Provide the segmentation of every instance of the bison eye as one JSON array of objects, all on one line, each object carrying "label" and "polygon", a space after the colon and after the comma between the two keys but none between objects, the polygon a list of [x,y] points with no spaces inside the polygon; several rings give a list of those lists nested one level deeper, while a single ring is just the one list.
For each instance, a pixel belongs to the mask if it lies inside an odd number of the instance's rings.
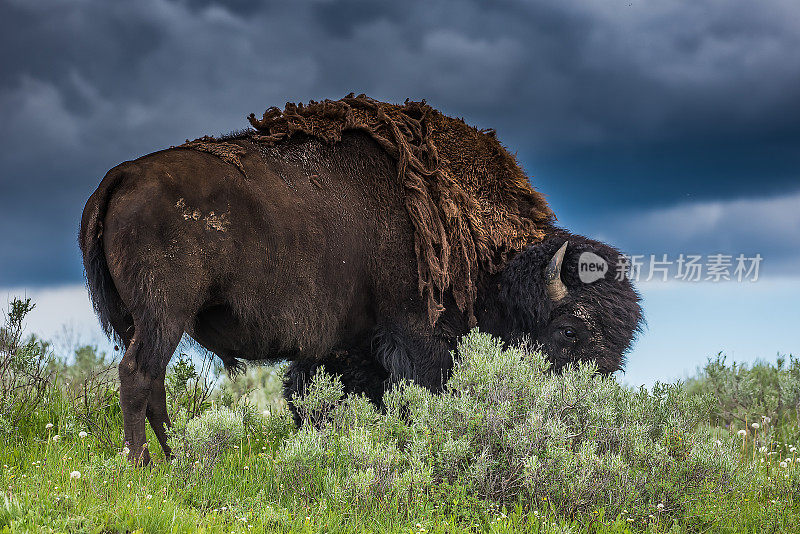
[{"label": "bison eye", "polygon": [[562,329],[562,333],[564,337],[571,339],[575,338],[576,336],[576,331],[569,327]]}]

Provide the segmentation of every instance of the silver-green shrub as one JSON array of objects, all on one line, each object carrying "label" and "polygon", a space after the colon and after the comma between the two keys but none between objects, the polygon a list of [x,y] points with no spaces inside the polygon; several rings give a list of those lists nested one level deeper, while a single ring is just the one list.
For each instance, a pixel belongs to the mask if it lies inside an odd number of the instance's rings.
[{"label": "silver-green shrub", "polygon": [[319,367],[312,378],[312,385],[304,396],[295,395],[292,402],[303,421],[316,426],[325,425],[336,408],[341,404],[341,400],[344,396],[344,386],[338,378],[325,373],[324,367]]},{"label": "silver-green shrub", "polygon": [[282,377],[285,370],[285,364],[279,365],[265,365],[251,364],[241,373],[234,376],[226,375],[220,376],[214,395],[216,404],[230,405],[243,398],[261,410],[270,410],[274,411],[287,407],[282,395]]},{"label": "silver-green shrub", "polygon": [[23,339],[23,329],[25,318],[35,307],[30,298],[24,300],[15,298],[9,304],[9,309],[5,314],[5,320],[0,326],[0,436],[8,437],[17,434],[25,421],[30,421],[39,407],[48,401],[52,392],[53,370],[55,361],[49,344],[33,336]]},{"label": "silver-green shrub", "polygon": [[607,517],[626,509],[680,516],[700,487],[711,482],[727,486],[733,478],[739,452],[733,438],[721,447],[697,428],[709,418],[711,398],[701,395],[689,395],[682,386],[657,384],[651,391],[623,387],[612,378],[598,375],[590,364],[581,364],[553,374],[543,354],[527,348],[504,349],[498,340],[474,330],[459,344],[460,359],[442,394],[434,394],[414,384],[402,383],[385,394],[385,412],[380,412],[363,398],[344,397],[339,379],[318,372],[305,398],[296,403],[306,423],[293,438],[286,439],[277,455],[283,482],[304,494],[357,500],[382,494],[392,499],[412,498],[416,492],[433,492],[438,485],[459,486],[484,499],[501,503],[521,502],[573,516],[604,508]]},{"label": "silver-green shrub", "polygon": [[173,453],[176,457],[175,462],[180,465],[192,465],[196,462],[207,467],[212,467],[224,452],[242,444],[249,435],[265,433],[264,418],[251,406],[245,402],[234,408],[224,407],[212,407],[196,417],[189,418],[185,410],[180,411],[170,431],[169,442]]},{"label": "silver-green shrub", "polygon": [[388,395],[389,414],[399,417],[401,405],[409,406],[407,420],[419,449],[428,449],[435,479],[465,484],[485,498],[507,502],[521,497],[550,505],[567,514],[581,513],[604,506],[608,512],[617,512],[626,507],[642,508],[664,502],[675,508],[702,478],[712,474],[714,466],[692,446],[690,433],[708,411],[708,399],[687,396],[679,386],[656,385],[652,392],[624,388],[611,378],[597,375],[593,366],[584,363],[558,374],[549,373],[547,360],[540,353],[519,348],[504,350],[499,341],[474,331],[462,341],[459,352],[462,356],[443,395],[433,395],[416,386],[404,385]]},{"label": "silver-green shrub", "polygon": [[752,423],[762,424],[766,421],[768,426],[777,427],[796,423],[800,418],[800,359],[791,356],[778,358],[775,366],[761,361],[750,365],[734,363],[730,365],[726,364],[725,357],[720,354],[715,359],[710,359],[698,375],[687,384],[688,390],[713,396],[715,400],[712,416],[712,423],[719,425],[727,425],[736,428],[749,428]]}]

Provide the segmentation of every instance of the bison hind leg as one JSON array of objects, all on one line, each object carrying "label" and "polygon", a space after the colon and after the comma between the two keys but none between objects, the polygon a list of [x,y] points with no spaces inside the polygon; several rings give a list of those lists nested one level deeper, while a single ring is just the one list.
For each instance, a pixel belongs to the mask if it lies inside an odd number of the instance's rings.
[{"label": "bison hind leg", "polygon": [[119,365],[120,391],[120,403],[123,415],[125,442],[129,450],[129,459],[137,463],[148,464],[150,459],[145,430],[145,418],[149,422],[166,456],[170,455],[166,431],[170,424],[166,406],[166,395],[164,382],[167,366],[171,357],[179,344],[183,333],[183,327],[178,324],[158,324],[143,318],[134,318],[134,334]]}]

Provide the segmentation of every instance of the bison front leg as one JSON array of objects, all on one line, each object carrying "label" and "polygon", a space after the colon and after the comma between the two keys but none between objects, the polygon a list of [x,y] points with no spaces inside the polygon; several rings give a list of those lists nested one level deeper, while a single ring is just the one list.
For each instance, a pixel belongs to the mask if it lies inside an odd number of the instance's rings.
[{"label": "bison front leg", "polygon": [[399,323],[386,323],[377,329],[372,344],[374,356],[388,372],[392,382],[407,380],[412,381],[436,393],[441,391],[452,370],[453,363],[451,352],[455,345],[434,332],[428,331],[423,327],[409,327]]}]

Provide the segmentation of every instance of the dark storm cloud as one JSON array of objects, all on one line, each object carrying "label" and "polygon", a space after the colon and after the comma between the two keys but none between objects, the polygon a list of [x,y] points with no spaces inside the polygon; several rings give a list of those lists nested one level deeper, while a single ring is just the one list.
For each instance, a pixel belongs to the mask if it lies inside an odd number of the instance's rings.
[{"label": "dark storm cloud", "polygon": [[798,187],[796,146],[800,109],[795,90],[800,84],[800,8],[788,1],[757,4],[745,1],[644,3],[640,2],[388,2],[348,0],[307,2],[187,1],[145,0],[138,2],[3,1],[0,28],[0,111],[4,123],[0,141],[0,247],[0,285],[78,280],[80,273],[74,238],[82,204],[107,169],[123,160],[208,133],[219,133],[246,126],[245,114],[290,101],[338,97],[352,90],[390,101],[425,98],[435,106],[483,127],[493,127],[536,177],[533,183],[549,194],[565,220],[580,219],[592,204],[617,211],[669,206],[688,197],[706,200],[785,191]]},{"label": "dark storm cloud", "polygon": [[635,210],[609,217],[602,229],[591,229],[589,224],[583,230],[601,239],[611,240],[628,253],[660,259],[665,255],[668,261],[674,261],[680,254],[708,256],[722,254],[736,258],[741,254],[750,259],[759,254],[763,259],[760,268],[761,276],[774,276],[793,277],[800,273],[800,234],[800,191],[786,195],[730,200],[684,202],[665,208],[646,210]]}]

